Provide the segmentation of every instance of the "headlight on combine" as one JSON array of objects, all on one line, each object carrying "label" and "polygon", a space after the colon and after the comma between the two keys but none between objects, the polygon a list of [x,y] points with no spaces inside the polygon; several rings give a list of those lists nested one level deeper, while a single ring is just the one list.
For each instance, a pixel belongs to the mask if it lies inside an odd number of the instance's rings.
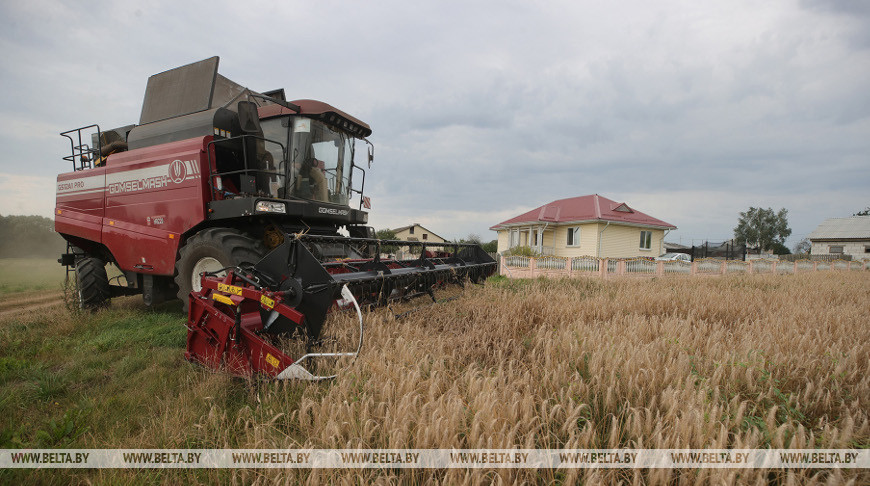
[{"label": "headlight on combine", "polygon": [[271,201],[258,201],[256,205],[256,212],[260,213],[261,212],[286,214],[286,207],[284,203],[277,202]]}]

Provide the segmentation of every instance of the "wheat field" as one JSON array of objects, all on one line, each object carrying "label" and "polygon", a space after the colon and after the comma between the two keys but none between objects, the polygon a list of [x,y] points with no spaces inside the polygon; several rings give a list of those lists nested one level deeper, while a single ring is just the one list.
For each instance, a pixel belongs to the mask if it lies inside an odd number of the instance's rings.
[{"label": "wheat field", "polygon": [[[369,314],[363,353],[334,381],[323,384],[292,382],[243,382],[178,361],[179,373],[165,394],[157,393],[129,432],[84,435],[78,446],[132,448],[574,448],[870,448],[870,376],[870,275],[866,272],[828,272],[802,275],[744,275],[705,278],[673,277],[647,279],[493,280],[465,291],[459,299],[425,308],[398,321],[387,310]],[[651,484],[868,484],[870,477],[864,470],[524,470],[305,470],[93,471],[64,478],[99,483],[137,481],[144,475],[155,482],[307,483],[506,484],[518,483]]]}]

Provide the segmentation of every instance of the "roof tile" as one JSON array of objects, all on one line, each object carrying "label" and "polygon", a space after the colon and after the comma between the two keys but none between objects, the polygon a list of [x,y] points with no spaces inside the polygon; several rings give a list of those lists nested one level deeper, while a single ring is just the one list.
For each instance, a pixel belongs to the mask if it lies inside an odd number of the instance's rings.
[{"label": "roof tile", "polygon": [[[496,229],[503,226],[524,223],[546,222],[561,223],[598,220],[629,224],[642,225],[666,228],[676,228],[675,226],[629,207],[626,203],[620,203],[596,194],[557,200],[495,225],[490,229]],[[631,212],[625,212],[623,208],[629,208]]]}]

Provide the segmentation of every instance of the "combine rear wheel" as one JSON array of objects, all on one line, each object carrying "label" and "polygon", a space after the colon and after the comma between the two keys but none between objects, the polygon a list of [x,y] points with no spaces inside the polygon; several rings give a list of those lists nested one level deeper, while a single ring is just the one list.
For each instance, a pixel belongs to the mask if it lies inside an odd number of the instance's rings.
[{"label": "combine rear wheel", "polygon": [[264,247],[262,243],[237,230],[228,228],[210,228],[199,232],[188,240],[185,246],[181,248],[176,266],[176,272],[175,281],[178,287],[178,298],[182,300],[184,311],[188,310],[190,292],[201,290],[200,274],[204,272],[211,272],[230,266],[237,266],[243,263],[255,264],[261,259],[264,253]]},{"label": "combine rear wheel", "polygon": [[84,257],[77,261],[75,269],[79,304],[82,309],[89,309],[93,310],[107,305],[111,296],[107,274],[105,267],[105,262],[98,258],[92,257]]}]

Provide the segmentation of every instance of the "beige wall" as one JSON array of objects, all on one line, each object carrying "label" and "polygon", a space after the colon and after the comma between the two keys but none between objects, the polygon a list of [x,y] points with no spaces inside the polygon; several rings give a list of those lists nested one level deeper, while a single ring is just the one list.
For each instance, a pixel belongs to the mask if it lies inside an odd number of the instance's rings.
[{"label": "beige wall", "polygon": [[509,232],[504,230],[497,232],[497,238],[498,242],[497,251],[501,253],[507,250],[509,246]]},{"label": "beige wall", "polygon": [[[567,238],[568,228],[578,225],[548,225],[544,232],[543,247],[553,247],[557,256],[571,257],[580,256],[598,256],[598,235],[603,231],[600,258],[657,257],[663,253],[662,246],[664,234],[664,230],[625,226],[611,223],[608,227],[605,223],[589,223],[580,225],[580,246],[567,246]],[[499,230],[498,235],[498,252],[509,250],[509,230]],[[640,232],[642,231],[652,231],[651,250],[640,250]],[[526,246],[526,230],[521,230],[520,245]]]},{"label": "beige wall", "polygon": [[863,241],[842,241],[838,242],[832,241],[814,241],[810,243],[812,244],[811,251],[811,255],[826,255],[830,254],[830,246],[843,246],[843,254],[851,255],[854,260],[860,260],[866,258],[870,258],[870,253],[866,252],[866,248],[870,247],[870,239]]},{"label": "beige wall", "polygon": [[596,256],[597,253],[598,229],[599,224],[595,223],[580,225],[580,232],[579,245],[571,246],[567,246],[567,238],[569,228],[576,227],[576,225],[557,226],[555,230],[555,254],[558,256],[572,257],[579,256]]},{"label": "beige wall", "polygon": [[[436,242],[438,243],[445,242],[445,240],[432,233],[428,230],[419,225],[414,225],[414,234],[410,234],[410,228],[396,233],[396,238],[400,240],[417,241]],[[428,236],[424,239],[423,234]]]},{"label": "beige wall", "polygon": [[[661,253],[662,243],[664,234],[664,230],[625,226],[612,224],[605,229],[601,224],[602,236],[601,256],[611,258],[652,257],[658,257]],[[651,249],[647,250],[640,249],[640,231],[652,231],[651,244]]]}]

